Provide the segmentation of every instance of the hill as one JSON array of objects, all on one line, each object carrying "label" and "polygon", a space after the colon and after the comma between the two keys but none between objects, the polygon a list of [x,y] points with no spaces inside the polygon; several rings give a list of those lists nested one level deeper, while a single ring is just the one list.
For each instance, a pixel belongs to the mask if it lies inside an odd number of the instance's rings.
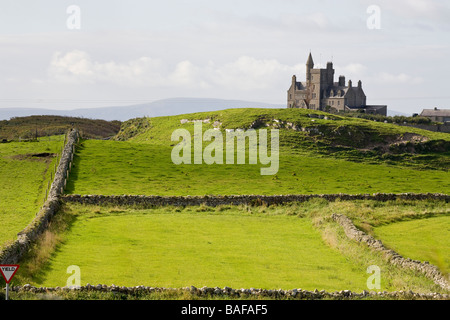
[{"label": "hill", "polygon": [[116,120],[123,121],[138,117],[146,117],[166,116],[197,112],[211,111],[232,108],[281,108],[285,106],[283,105],[237,100],[230,100],[206,98],[185,98],[181,97],[177,98],[164,99],[146,103],[126,106],[99,107],[97,108],[79,108],[71,110],[56,110],[37,108],[0,108],[0,120],[4,119],[6,120],[12,117],[21,117],[35,115],[54,115],[100,119],[111,121]]},{"label": "hill", "polygon": [[280,146],[292,149],[311,152],[324,155],[331,155],[349,160],[354,160],[359,162],[363,160],[382,161],[388,163],[415,164],[429,168],[445,170],[450,169],[450,135],[443,133],[438,133],[411,127],[405,127],[383,122],[331,114],[325,112],[302,109],[274,109],[247,108],[243,109],[231,109],[209,112],[196,113],[167,117],[142,118],[132,119],[123,123],[120,131],[115,138],[117,140],[171,146],[171,133],[178,128],[185,128],[193,130],[193,120],[202,120],[204,130],[214,128],[224,132],[228,129],[248,129],[275,128],[280,129]]},{"label": "hill", "polygon": [[[449,154],[450,135],[367,120],[296,109],[235,109],[162,117],[132,119],[123,123],[120,131],[112,141],[85,140],[80,146],[75,157],[75,165],[67,187],[67,193],[78,194],[140,194],[149,195],[262,194],[361,193],[388,192],[398,193],[407,192],[450,192]],[[280,149],[279,156],[279,170],[273,175],[262,176],[260,170],[269,167],[260,162],[249,165],[248,154],[245,164],[210,164],[173,164],[170,154],[177,142],[170,139],[174,130],[183,128],[190,131],[193,140],[194,120],[201,120],[203,130],[215,128],[225,136],[229,129],[268,128],[278,128]],[[210,144],[204,141],[203,148]]]},{"label": "hill", "polygon": [[105,138],[113,136],[118,132],[121,124],[120,121],[110,121],[89,119],[73,117],[68,117],[49,115],[38,116],[18,117],[7,120],[0,121],[0,140],[6,139],[7,140],[32,139],[38,137],[57,135],[65,134],[70,127],[77,126],[86,138]]}]

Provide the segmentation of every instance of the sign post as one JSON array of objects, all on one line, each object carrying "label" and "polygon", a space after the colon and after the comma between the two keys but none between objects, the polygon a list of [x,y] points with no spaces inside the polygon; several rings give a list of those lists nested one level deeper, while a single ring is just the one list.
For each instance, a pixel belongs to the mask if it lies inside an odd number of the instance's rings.
[{"label": "sign post", "polygon": [[8,300],[9,294],[9,284],[12,279],[17,271],[19,267],[19,265],[0,265],[0,271],[2,275],[5,280],[6,284],[6,300]]}]

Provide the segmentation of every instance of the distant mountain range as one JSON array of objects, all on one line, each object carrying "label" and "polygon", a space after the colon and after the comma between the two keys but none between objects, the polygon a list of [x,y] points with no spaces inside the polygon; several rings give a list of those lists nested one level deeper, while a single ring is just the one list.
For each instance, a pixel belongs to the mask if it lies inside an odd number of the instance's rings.
[{"label": "distant mountain range", "polygon": [[[146,116],[152,117],[161,116],[167,116],[198,112],[213,111],[234,108],[286,108],[286,104],[273,104],[236,100],[230,100],[203,98],[173,98],[155,101],[150,103],[125,106],[121,106],[94,108],[88,108],[68,110],[59,110],[36,108],[0,108],[0,120],[8,120],[13,117],[21,117],[35,115],[53,115],[88,118],[90,119],[115,120],[125,121],[129,119]],[[403,113],[388,110],[388,116],[401,115],[408,115]]]},{"label": "distant mountain range", "polygon": [[172,98],[170,99],[159,100],[150,103],[125,106],[77,109],[71,110],[60,110],[29,108],[0,108],[0,120],[8,120],[12,117],[19,117],[35,115],[55,115],[108,120],[117,120],[124,121],[133,118],[147,116],[151,117],[162,116],[167,116],[198,112],[213,111],[234,108],[283,108],[287,106],[282,105],[236,100],[210,99],[208,98]]}]

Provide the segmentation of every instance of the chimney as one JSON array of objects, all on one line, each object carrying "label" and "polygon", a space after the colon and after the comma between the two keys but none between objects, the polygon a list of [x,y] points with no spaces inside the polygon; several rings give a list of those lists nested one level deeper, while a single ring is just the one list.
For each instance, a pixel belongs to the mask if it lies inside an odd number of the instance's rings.
[{"label": "chimney", "polygon": [[348,87],[351,88],[352,86],[352,82],[350,79],[348,82]]},{"label": "chimney", "polygon": [[345,76],[341,75],[339,77],[339,86],[340,86],[344,87],[345,85]]},{"label": "chimney", "polygon": [[362,88],[362,83],[360,79],[358,82],[358,88]]}]

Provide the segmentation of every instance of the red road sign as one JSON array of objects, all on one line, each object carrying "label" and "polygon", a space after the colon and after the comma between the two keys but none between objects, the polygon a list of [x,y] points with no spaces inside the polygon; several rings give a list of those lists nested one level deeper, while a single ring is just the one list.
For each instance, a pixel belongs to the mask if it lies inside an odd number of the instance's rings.
[{"label": "red road sign", "polygon": [[9,284],[12,279],[17,271],[19,267],[19,265],[0,265],[0,271],[7,284]]}]

